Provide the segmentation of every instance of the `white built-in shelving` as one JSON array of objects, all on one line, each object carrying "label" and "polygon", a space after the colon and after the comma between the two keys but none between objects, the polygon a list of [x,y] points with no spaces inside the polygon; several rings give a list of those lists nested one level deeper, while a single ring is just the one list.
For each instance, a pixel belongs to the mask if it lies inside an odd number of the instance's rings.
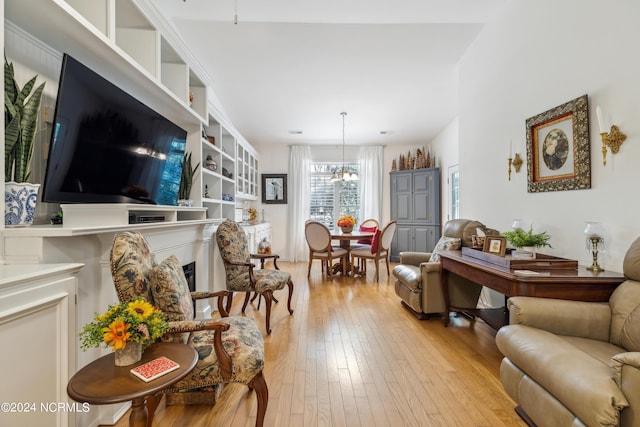
[{"label": "white built-in shelving", "polygon": [[[236,201],[256,200],[258,191],[258,168],[257,155],[249,143],[237,137],[228,122],[216,118],[216,111],[212,115],[208,95],[211,81],[201,77],[202,72],[180,40],[158,14],[151,3],[133,0],[5,0],[5,18],[60,52],[69,54],[161,114],[187,130],[187,151],[191,151],[193,164],[200,163],[199,172],[196,176],[191,196],[196,207],[208,207],[207,218],[234,218]],[[204,167],[207,156],[211,156],[217,165],[216,171]],[[201,136],[203,128],[215,140],[211,141]]]}]

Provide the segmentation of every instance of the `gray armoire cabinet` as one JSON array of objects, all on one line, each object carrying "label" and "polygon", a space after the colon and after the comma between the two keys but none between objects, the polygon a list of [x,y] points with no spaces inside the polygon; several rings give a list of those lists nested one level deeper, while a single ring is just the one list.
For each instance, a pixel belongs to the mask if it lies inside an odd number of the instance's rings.
[{"label": "gray armoire cabinet", "polygon": [[440,175],[439,168],[405,170],[390,172],[391,220],[397,220],[397,227],[391,247],[391,261],[399,261],[399,252],[406,251],[431,252],[440,238]]}]

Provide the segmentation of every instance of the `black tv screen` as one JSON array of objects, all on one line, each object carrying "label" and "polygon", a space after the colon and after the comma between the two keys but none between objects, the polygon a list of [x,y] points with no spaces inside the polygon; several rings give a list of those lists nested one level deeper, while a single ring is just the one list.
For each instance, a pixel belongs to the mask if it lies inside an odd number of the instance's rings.
[{"label": "black tv screen", "polygon": [[186,143],[187,132],[65,53],[63,60],[46,171],[42,192],[42,200],[46,202],[67,203],[143,203],[163,205],[176,205]]}]

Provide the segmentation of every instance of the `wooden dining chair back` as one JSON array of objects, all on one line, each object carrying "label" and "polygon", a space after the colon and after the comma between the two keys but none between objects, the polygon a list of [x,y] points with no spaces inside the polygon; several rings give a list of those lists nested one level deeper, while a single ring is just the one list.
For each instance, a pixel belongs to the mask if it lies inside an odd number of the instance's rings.
[{"label": "wooden dining chair back", "polygon": [[371,228],[375,227],[376,229],[379,228],[379,222],[375,219],[371,218],[365,220],[360,223],[360,228]]},{"label": "wooden dining chair back", "polygon": [[379,262],[385,259],[388,276],[390,273],[389,260],[391,243],[396,230],[396,221],[391,221],[381,230],[377,230],[373,237],[371,245],[351,250],[351,274],[355,275],[355,265],[361,265],[362,263],[355,264],[361,260],[374,259],[376,269],[375,278],[376,282],[379,281]]},{"label": "wooden dining chair back", "polygon": [[332,241],[330,230],[322,223],[315,221],[307,221],[305,225],[305,236],[309,249],[308,278],[310,278],[311,267],[314,259],[320,260],[323,275],[326,272],[327,277],[333,278],[332,267],[333,259],[342,259],[343,273],[346,266],[346,258],[349,254],[345,249],[332,247],[331,243]]}]

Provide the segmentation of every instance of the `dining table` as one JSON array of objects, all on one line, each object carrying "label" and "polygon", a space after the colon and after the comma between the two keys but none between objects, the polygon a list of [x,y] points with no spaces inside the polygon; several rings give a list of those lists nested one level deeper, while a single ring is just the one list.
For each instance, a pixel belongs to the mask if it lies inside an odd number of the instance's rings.
[{"label": "dining table", "polygon": [[[374,232],[368,231],[353,230],[352,232],[346,233],[342,232],[339,228],[331,232],[331,238],[338,241],[341,248],[345,249],[347,251],[346,268],[345,266],[346,275],[350,275],[351,270],[350,253],[352,247],[351,242],[363,239],[370,239],[374,236]],[[342,264],[338,263],[333,266],[333,274],[342,273]],[[359,268],[354,268],[355,276],[362,275],[365,273]]]}]

